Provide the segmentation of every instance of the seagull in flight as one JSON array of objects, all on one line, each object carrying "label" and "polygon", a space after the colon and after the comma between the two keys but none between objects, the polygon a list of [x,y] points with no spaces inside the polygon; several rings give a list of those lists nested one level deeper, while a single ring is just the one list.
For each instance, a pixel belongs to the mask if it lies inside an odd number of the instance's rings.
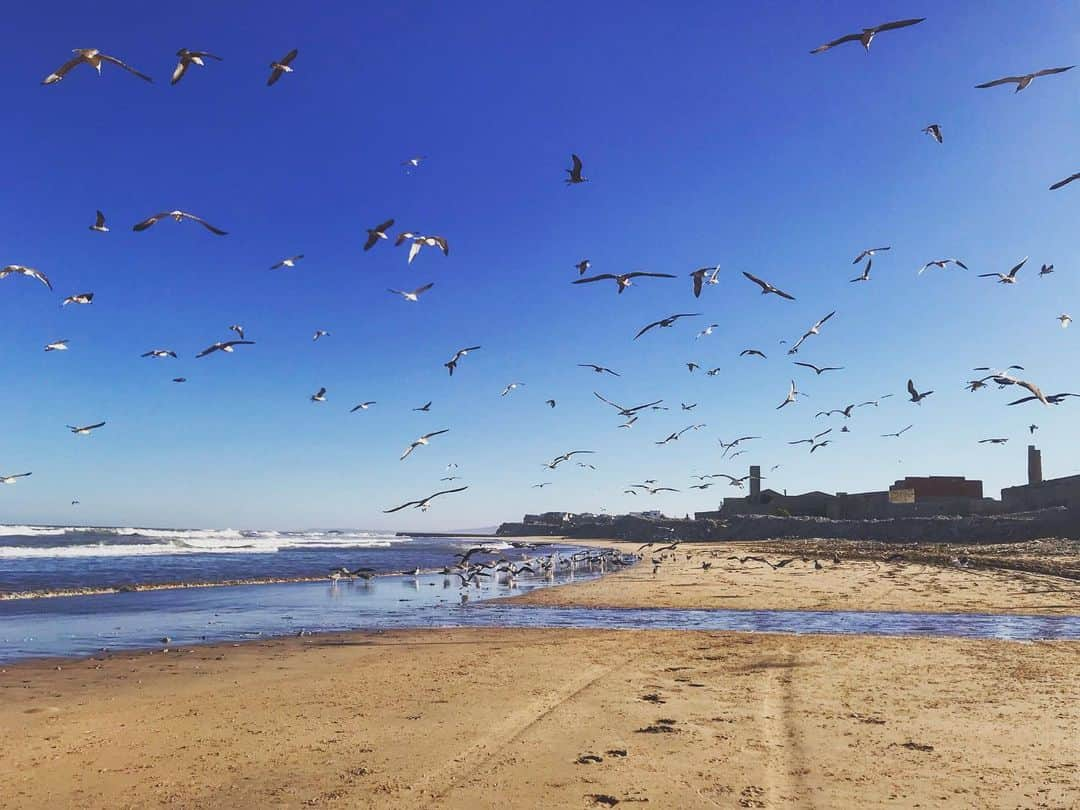
[{"label": "seagull in flight", "polygon": [[0,475],[0,484],[7,485],[11,485],[16,483],[18,479],[25,478],[31,476],[33,472],[27,472],[27,473],[7,475]]},{"label": "seagull in flight", "polygon": [[209,223],[200,217],[190,213],[179,210],[157,213],[134,225],[133,230],[137,232],[146,230],[161,220],[170,217],[179,223],[186,219],[197,222],[216,235],[226,235],[227,232],[219,229]]},{"label": "seagull in flight", "polygon": [[672,326],[678,319],[686,317],[696,317],[702,313],[683,313],[676,314],[652,323],[644,327],[635,335],[634,340],[636,340],[644,334],[655,327],[668,328]]},{"label": "seagull in flight", "polygon": [[1040,278],[1041,277],[1054,273],[1054,264],[1042,264],[1042,265],[1038,274]]},{"label": "seagull in flight", "polygon": [[177,84],[184,76],[191,64],[194,64],[201,67],[205,66],[204,58],[210,58],[218,61],[222,61],[221,57],[205,51],[192,51],[182,47],[176,54],[179,60],[177,65],[172,75],[170,83],[173,85]]},{"label": "seagull in flight", "polygon": [[428,401],[426,404],[420,407],[414,408],[411,410],[418,412],[430,412],[431,404],[432,406],[432,401]]},{"label": "seagull in flight", "polygon": [[1061,404],[1067,397],[1080,397],[1080,394],[1076,393],[1065,392],[1048,395],[1042,397],[1034,395],[1026,397],[1007,403],[1008,406],[1011,406],[1037,400],[1043,401],[1044,404],[1055,405]]},{"label": "seagull in flight", "polygon": [[1049,190],[1056,190],[1063,187],[1080,178],[1080,172],[1077,172],[1060,181],[1055,183],[1049,187]]},{"label": "seagull in flight", "polygon": [[987,443],[992,444],[1002,445],[1008,442],[1008,438],[986,438],[978,441],[979,444]]},{"label": "seagull in flight", "polygon": [[701,426],[695,426],[691,425],[670,434],[663,440],[654,442],[657,445],[663,445],[673,441],[677,441],[684,433]]},{"label": "seagull in flight", "polygon": [[1056,317],[1060,324],[1063,329],[1067,328],[1073,320],[1070,315],[1066,313],[1063,313]]},{"label": "seagull in flight", "polygon": [[237,324],[228,326],[228,330],[235,332],[242,341],[244,338],[244,326]]},{"label": "seagull in flight", "polygon": [[961,261],[954,258],[948,258],[944,259],[932,260],[923,265],[923,267],[918,271],[917,275],[920,275],[931,267],[936,267],[939,269],[943,269],[949,264],[954,264],[962,269],[966,270],[969,268]]},{"label": "seagull in flight", "polygon": [[575,451],[570,451],[556,457],[549,463],[542,465],[550,469],[555,469],[560,464],[570,460],[573,456],[581,454],[594,454],[596,451],[588,450],[573,450]]},{"label": "seagull in flight", "polygon": [[815,414],[815,418],[822,416],[828,417],[836,413],[842,414],[846,418],[851,418],[852,414],[852,410],[857,406],[853,403],[841,409],[834,409],[826,411],[820,411]]},{"label": "seagull in flight", "polygon": [[1011,83],[1016,83],[1015,94],[1028,87],[1035,78],[1062,73],[1072,69],[1076,65],[1070,66],[1043,69],[1037,72],[1015,76],[1009,76],[974,86],[978,89],[983,89]]},{"label": "seagull in flight", "polygon": [[626,408],[606,399],[598,393],[594,391],[594,395],[603,402],[617,409],[620,416],[628,417],[632,417],[639,411],[659,405],[664,400],[659,400],[630,408]]},{"label": "seagull in flight", "polygon": [[689,274],[693,281],[693,292],[695,297],[699,297],[703,288],[703,284],[708,284],[713,285],[718,284],[718,275],[721,267],[718,265],[714,267],[706,267],[700,268]]},{"label": "seagull in flight", "polygon": [[745,356],[758,356],[764,359],[767,359],[767,356],[761,351],[757,349],[752,348],[748,348],[741,351],[739,354],[740,357]]},{"label": "seagull in flight", "polygon": [[810,454],[821,448],[827,446],[831,444],[831,440],[826,440],[812,445],[810,449]]},{"label": "seagull in flight", "polygon": [[290,64],[295,60],[299,50],[294,48],[283,57],[275,62],[270,63],[271,72],[267,82],[267,86],[271,86],[277,82],[284,73],[290,73],[294,71]]},{"label": "seagull in flight", "polygon": [[620,295],[627,288],[633,285],[631,279],[642,277],[671,278],[676,278],[671,274],[646,272],[642,271],[635,271],[624,274],[601,274],[596,276],[581,278],[572,282],[574,284],[583,284],[606,280],[614,280],[617,285],[617,291]]},{"label": "seagull in flight", "polygon": [[43,79],[42,84],[47,85],[60,82],[70,70],[81,64],[87,64],[92,67],[101,75],[103,62],[114,64],[148,82],[153,82],[151,77],[136,70],[119,59],[104,53],[97,49],[79,49],[71,51],[76,55],[59,67],[55,72],[51,73]]},{"label": "seagull in flight", "polygon": [[587,272],[591,266],[591,263],[589,259],[584,259],[574,266],[579,272],[579,276],[583,276]]},{"label": "seagull in flight", "polygon": [[313,342],[318,340],[323,337],[331,336],[330,332],[320,329],[314,333],[312,338]]},{"label": "seagull in flight", "polygon": [[692,362],[687,362],[685,365],[687,366],[689,373],[692,373],[700,367],[700,365],[696,363]]},{"label": "seagull in flight", "polygon": [[367,239],[363,247],[363,251],[368,251],[381,240],[388,240],[387,230],[393,226],[395,220],[391,218],[377,225],[373,228],[366,229]]},{"label": "seagull in flight", "polygon": [[890,433],[882,434],[882,437],[895,437],[899,438],[902,434],[911,429],[914,425],[909,425],[894,433]]},{"label": "seagull in flight", "polygon": [[304,258],[304,254],[300,254],[283,259],[269,268],[271,270],[282,268],[294,268],[297,261],[298,261]]},{"label": "seagull in flight", "polygon": [[943,143],[943,138],[940,125],[938,124],[930,124],[922,130],[922,132],[929,135],[940,144]]},{"label": "seagull in flight", "polygon": [[855,258],[851,264],[857,264],[865,258],[871,258],[878,252],[891,250],[891,246],[885,246],[881,247],[878,247],[862,250]]},{"label": "seagull in flight", "polygon": [[512,382],[506,386],[503,390],[500,395],[504,397],[511,393],[512,391],[521,386],[523,386],[526,384],[519,382]]},{"label": "seagull in flight", "polygon": [[428,159],[426,155],[412,157],[400,163],[401,166],[406,167],[406,172],[407,174],[411,173],[411,169],[418,168],[422,161]]},{"label": "seagull in flight", "polygon": [[532,488],[542,488],[551,484],[553,482],[541,482],[543,483],[539,483],[532,485]]},{"label": "seagull in flight", "polygon": [[384,510],[384,513],[391,513],[399,511],[408,507],[418,508],[422,511],[427,511],[431,504],[431,501],[440,496],[464,491],[468,489],[468,485],[463,487],[440,491],[420,500],[410,501],[392,509]]},{"label": "seagull in flight", "polygon": [[321,387],[317,392],[310,396],[310,401],[318,403],[323,403],[327,401],[326,395],[327,391],[326,387]]},{"label": "seagull in flight", "polygon": [[775,408],[780,409],[784,407],[788,404],[795,403],[800,392],[798,392],[795,381],[792,379],[790,383],[789,391],[784,401]]},{"label": "seagull in flight", "polygon": [[795,354],[806,339],[811,336],[818,335],[822,326],[836,313],[832,311],[825,316],[810,327],[808,331],[802,335],[795,345],[790,348],[787,353],[791,355]]},{"label": "seagull in flight", "polygon": [[843,370],[845,367],[818,367],[810,363],[794,361],[794,365],[800,366],[812,369],[819,376],[824,372],[836,370]]},{"label": "seagull in flight", "polygon": [[185,383],[187,382],[187,378],[182,377],[172,378],[172,382],[177,383]]},{"label": "seagull in flight", "polygon": [[1011,284],[1015,284],[1017,274],[1027,261],[1029,257],[1025,257],[1010,270],[1008,274],[1000,273],[995,273],[979,274],[979,277],[998,277],[998,283]]},{"label": "seagull in flight", "polygon": [[865,282],[870,280],[870,274],[872,266],[872,259],[868,259],[866,264],[862,271],[861,275],[849,280],[851,283],[860,282]]},{"label": "seagull in flight", "polygon": [[577,364],[579,367],[590,368],[599,374],[605,373],[605,372],[614,376],[621,376],[619,373],[605,367],[594,364],[587,363],[585,364]]},{"label": "seagull in flight", "polygon": [[777,288],[773,285],[743,270],[743,275],[748,279],[759,286],[763,295],[772,293],[789,300],[796,300],[793,296]]},{"label": "seagull in flight", "polygon": [[227,353],[233,353],[236,345],[254,345],[254,341],[242,340],[229,340],[231,341],[217,342],[208,347],[196,355],[196,358],[200,358],[215,352],[219,351]]},{"label": "seagull in flight", "polygon": [[714,323],[710,324],[701,331],[695,336],[697,340],[698,339],[711,335],[714,329],[719,327],[721,325]]},{"label": "seagull in flight", "polygon": [[433,281],[411,291],[403,291],[388,288],[388,292],[401,296],[406,302],[418,302],[419,296],[434,286]]},{"label": "seagull in flight", "polygon": [[366,410],[372,405],[376,404],[376,401],[366,401],[358,404],[351,409],[350,408],[350,413],[353,413],[359,410]]},{"label": "seagull in flight", "polygon": [[840,44],[857,41],[863,45],[865,52],[869,52],[872,41],[878,33],[908,27],[922,22],[926,18],[914,18],[884,23],[873,27],[865,28],[859,33],[849,34],[824,44],[810,51],[811,55],[824,52]]},{"label": "seagull in flight", "polygon": [[923,392],[918,392],[912,379],[909,379],[907,385],[907,389],[910,395],[910,401],[916,404],[921,404],[921,400],[934,393],[932,390]]},{"label": "seagull in flight", "polygon": [[92,304],[94,297],[94,293],[90,292],[70,295],[63,300],[61,306],[67,306],[68,304],[85,305]]},{"label": "seagull in flight", "polygon": [[175,351],[164,349],[153,349],[140,355],[142,358],[165,358],[167,357],[176,359],[177,355]]},{"label": "seagull in flight", "polygon": [[452,377],[459,361],[469,353],[469,352],[478,350],[482,348],[481,346],[472,346],[459,349],[450,360],[443,365],[448,369],[450,375]]},{"label": "seagull in flight", "polygon": [[544,402],[551,408],[555,408],[557,403],[556,404],[556,400],[552,399],[549,399]]},{"label": "seagull in flight", "polygon": [[798,445],[804,443],[814,445],[818,439],[832,432],[832,427],[826,430],[816,434],[810,438],[794,441],[786,442],[790,445]]},{"label": "seagull in flight", "polygon": [[45,274],[35,268],[19,265],[8,265],[0,269],[0,280],[10,275],[16,274],[35,279],[42,283],[49,289],[53,289],[52,284]]},{"label": "seagull in flight", "polygon": [[105,225],[106,219],[102,211],[98,210],[97,209],[95,223],[87,227],[91,230],[102,233],[106,233],[110,229]]},{"label": "seagull in flight", "polygon": [[756,436],[742,436],[744,437],[739,437],[730,442],[725,443],[722,439],[718,440],[722,448],[723,448],[722,457],[726,456],[728,451],[738,446],[741,442],[758,439],[762,437]]},{"label": "seagull in flight", "polygon": [[67,425],[66,427],[75,435],[90,435],[91,432],[104,426],[107,422],[103,422],[84,426],[75,426]]},{"label": "seagull in flight", "polygon": [[429,440],[435,436],[446,433],[450,429],[443,429],[423,435],[409,445],[403,452],[399,460],[403,460],[409,456],[415,449],[421,446],[425,446],[429,444]]},{"label": "seagull in flight", "polygon": [[582,175],[582,161],[578,155],[572,153],[572,167],[566,170],[568,177],[566,181],[566,185],[580,184],[588,181],[588,179]]},{"label": "seagull in flight", "polygon": [[448,256],[449,250],[448,242],[444,237],[435,235],[430,236],[409,232],[403,232],[397,235],[395,242],[395,246],[399,246],[410,239],[412,243],[409,251],[407,264],[411,264],[413,260],[419,253],[423,246],[434,247],[438,247],[444,254],[444,256]]}]

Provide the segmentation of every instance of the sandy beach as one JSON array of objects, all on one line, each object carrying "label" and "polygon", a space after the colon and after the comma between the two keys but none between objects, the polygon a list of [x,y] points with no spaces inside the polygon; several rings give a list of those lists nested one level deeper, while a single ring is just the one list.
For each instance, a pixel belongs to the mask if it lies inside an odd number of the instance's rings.
[{"label": "sandy beach", "polygon": [[[800,636],[671,631],[450,629],[333,635],[119,654],[90,660],[30,662],[0,671],[0,793],[5,807],[162,807],[583,808],[621,805],[659,808],[738,807],[885,807],[1072,808],[1080,802],[1080,643],[848,636]],[[701,571],[712,550],[702,546],[654,575],[648,563],[595,582],[538,592],[528,599],[556,603],[915,610],[998,610],[1076,614],[1076,587],[1065,579],[987,576],[981,571],[847,562],[823,569],[741,572],[720,563]]]}]

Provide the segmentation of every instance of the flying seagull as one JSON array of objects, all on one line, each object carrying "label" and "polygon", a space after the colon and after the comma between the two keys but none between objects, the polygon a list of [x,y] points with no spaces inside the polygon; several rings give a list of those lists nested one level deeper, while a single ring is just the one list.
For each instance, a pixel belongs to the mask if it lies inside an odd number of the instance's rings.
[{"label": "flying seagull", "polygon": [[27,473],[7,475],[0,475],[0,484],[7,485],[11,485],[16,483],[18,479],[25,478],[31,476],[33,472],[27,472]]},{"label": "flying seagull", "polygon": [[325,330],[318,329],[314,334],[312,338],[313,342],[318,340],[323,337],[331,336],[331,333]]},{"label": "flying seagull", "polygon": [[581,454],[594,454],[596,451],[586,450],[576,450],[572,451],[569,451],[556,457],[550,462],[543,465],[549,469],[555,469],[559,464],[570,460],[573,456]]},{"label": "flying seagull", "polygon": [[882,434],[882,437],[900,437],[904,433],[909,430],[913,427],[913,425],[909,425],[904,428],[894,433]]},{"label": "flying seagull", "polygon": [[818,335],[822,326],[836,313],[832,311],[811,326],[802,336],[795,345],[790,348],[787,353],[791,355],[795,354],[806,339],[811,336]]},{"label": "flying seagull", "polygon": [[940,125],[938,124],[931,124],[923,129],[922,132],[929,135],[940,144],[943,143],[943,138]]},{"label": "flying seagull", "polygon": [[205,66],[204,58],[210,58],[218,61],[222,61],[221,57],[205,51],[192,51],[182,47],[176,54],[179,60],[177,65],[172,75],[170,83],[173,85],[177,84],[187,71],[190,65],[194,64],[201,67]]},{"label": "flying seagull", "polygon": [[790,384],[789,391],[785,399],[776,409],[780,409],[784,407],[788,404],[795,403],[799,394],[794,380],[790,380]]},{"label": "flying seagull", "polygon": [[289,73],[293,72],[291,64],[298,54],[298,49],[294,48],[278,61],[270,63],[271,72],[266,85],[270,86],[276,83],[284,73]]},{"label": "flying seagull", "polygon": [[816,434],[810,438],[786,442],[790,445],[798,445],[804,443],[814,445],[818,439],[831,433],[833,429],[830,428],[826,430]]},{"label": "flying seagull", "polygon": [[94,297],[94,293],[90,292],[86,292],[69,296],[63,300],[61,306],[65,306],[69,304],[86,305],[92,304]]},{"label": "flying seagull", "polygon": [[1076,65],[1045,69],[1032,73],[1015,76],[1009,76],[974,86],[978,89],[983,89],[1011,83],[1015,83],[1017,85],[1014,92],[1017,93],[1028,87],[1035,78],[1062,73],[1072,69]]},{"label": "flying seagull", "polygon": [[388,240],[387,230],[393,226],[395,220],[392,218],[384,222],[377,225],[373,228],[366,229],[367,239],[362,250],[368,251],[381,240]]},{"label": "flying seagull", "polygon": [[395,246],[399,246],[408,240],[412,241],[409,252],[407,263],[411,263],[423,246],[438,247],[447,257],[449,250],[448,242],[444,237],[438,236],[430,236],[409,232],[403,232],[398,235],[395,241]]},{"label": "flying seagull", "polygon": [[793,296],[777,288],[770,283],[763,280],[743,270],[743,275],[748,279],[761,287],[761,294],[767,294],[772,293],[789,300],[796,300]]},{"label": "flying seagull", "polygon": [[762,351],[752,348],[742,350],[739,354],[739,356],[758,356],[762,358],[767,359],[767,357]]},{"label": "flying seagull", "polygon": [[182,377],[172,378],[172,382],[177,383],[185,383],[187,382],[187,378]]},{"label": "flying seagull", "polygon": [[678,319],[685,317],[696,317],[702,313],[683,313],[676,314],[652,323],[642,328],[635,336],[634,340],[636,340],[644,334],[655,327],[668,328],[672,326]]},{"label": "flying seagull", "polygon": [[325,387],[321,387],[317,392],[310,396],[310,401],[318,403],[322,403],[326,402],[326,396],[327,390]]},{"label": "flying seagull", "polygon": [[579,276],[583,276],[587,272],[591,266],[591,262],[587,259],[582,259],[579,263],[575,265],[576,268],[579,272]]},{"label": "flying seagull", "polygon": [[921,404],[921,400],[932,394],[933,390],[922,392],[917,391],[912,379],[909,379],[907,385],[907,389],[910,395],[910,401],[916,404]]},{"label": "flying seagull", "polygon": [[388,288],[388,292],[401,296],[406,302],[417,302],[420,295],[433,287],[434,283],[432,282],[410,291],[403,291]]},{"label": "flying seagull", "polygon": [[823,372],[835,370],[843,370],[844,367],[818,367],[810,363],[801,362],[795,361],[794,364],[800,366],[812,369],[817,375],[821,375]]},{"label": "flying seagull", "polygon": [[[703,267],[696,270],[689,274],[693,281],[693,292],[695,297],[699,297],[704,284],[717,284],[720,267],[716,266],[714,267]],[[705,276],[709,276],[708,280]]]},{"label": "flying seagull", "polygon": [[53,288],[51,283],[45,274],[34,268],[18,265],[8,265],[0,269],[0,280],[10,275],[17,274],[38,280],[52,291]]},{"label": "flying seagull", "polygon": [[48,344],[44,348],[44,352],[60,351],[64,351],[68,350],[69,339],[62,339],[60,340],[54,341]]},{"label": "flying seagull", "polygon": [[230,326],[227,328],[237,334],[240,339],[243,340],[245,335],[244,331],[244,327],[241,325],[235,324]]},{"label": "flying seagull", "polygon": [[617,285],[617,291],[620,295],[627,288],[632,286],[632,279],[642,277],[671,278],[675,278],[674,275],[662,273],[654,273],[639,271],[623,274],[601,274],[596,276],[581,278],[572,282],[574,284],[583,284],[606,280],[614,280]]},{"label": "flying seagull", "polygon": [[557,403],[556,404],[556,400],[552,399],[549,399],[544,402],[551,408],[555,408]]},{"label": "flying seagull", "polygon": [[254,341],[240,340],[229,340],[231,341],[217,342],[206,348],[196,355],[197,359],[219,351],[230,353],[234,352],[234,347],[238,345],[254,345]]},{"label": "flying seagull", "polygon": [[1080,394],[1065,392],[1048,395],[1042,397],[1034,395],[1026,397],[1007,403],[1007,405],[1011,406],[1037,400],[1043,401],[1045,404],[1056,405],[1060,404],[1068,397],[1080,397]]},{"label": "flying seagull", "polygon": [[176,359],[177,355],[174,351],[166,349],[153,349],[140,355],[141,357],[145,358],[149,357],[156,358],[164,358],[168,357]]},{"label": "flying seagull", "polygon": [[1066,313],[1063,313],[1056,317],[1060,323],[1062,329],[1067,328],[1073,320],[1070,315]]},{"label": "flying seagull", "polygon": [[993,273],[979,274],[979,277],[997,277],[998,283],[1011,284],[1015,284],[1018,271],[1023,267],[1028,259],[1028,257],[1025,257],[1010,270],[1008,274],[1000,273]]},{"label": "flying seagull", "polygon": [[986,438],[978,441],[979,444],[987,443],[992,444],[1002,445],[1008,442],[1008,438]]},{"label": "flying seagull", "polygon": [[852,264],[857,264],[865,258],[873,257],[877,252],[890,250],[892,246],[883,246],[874,248],[866,249],[860,252],[853,261]]},{"label": "flying seagull", "polygon": [[565,170],[569,176],[566,182],[567,185],[580,184],[588,181],[588,179],[582,175],[582,162],[578,155],[572,153],[572,168]]},{"label": "flying seagull", "polygon": [[616,376],[621,376],[619,373],[605,367],[594,364],[585,363],[587,364],[577,364],[579,367],[590,368],[599,374],[606,373]]},{"label": "flying seagull", "polygon": [[1054,273],[1054,264],[1043,264],[1041,267],[1038,275],[1041,277]]},{"label": "flying seagull", "polygon": [[53,84],[62,80],[69,71],[80,64],[87,64],[94,68],[101,75],[103,62],[108,62],[124,69],[148,82],[153,82],[152,78],[136,70],[119,59],[103,53],[97,49],[72,49],[75,56],[63,64],[54,72],[44,78],[41,84]]},{"label": "flying seagull", "polygon": [[420,412],[430,412],[431,404],[432,406],[432,401],[428,401],[427,403],[422,406],[412,409],[413,411]]},{"label": "flying seagull", "polygon": [[435,436],[446,433],[450,429],[443,429],[423,435],[409,445],[401,455],[399,460],[403,460],[409,456],[415,449],[421,446],[425,446],[429,444],[429,440]]},{"label": "flying seagull", "polygon": [[407,171],[406,173],[411,173],[407,170],[418,168],[422,161],[427,159],[427,155],[422,155],[413,157],[401,162],[400,166],[406,167]]},{"label": "flying seagull", "polygon": [[175,210],[170,212],[163,212],[155,214],[140,222],[133,226],[134,231],[142,231],[146,230],[161,220],[171,216],[178,224],[186,218],[199,223],[216,235],[225,235],[228,233],[213,226],[198,216],[179,210]]},{"label": "flying seagull", "polygon": [[105,223],[106,219],[102,211],[98,210],[97,209],[95,223],[87,228],[93,231],[104,233],[108,232],[109,230]]},{"label": "flying seagull", "polygon": [[350,413],[353,413],[359,410],[366,410],[372,405],[376,404],[376,401],[366,401],[358,404],[351,409],[350,408]]},{"label": "flying seagull", "polygon": [[432,500],[442,495],[450,494],[464,491],[468,489],[468,485],[463,487],[440,491],[420,500],[410,501],[392,509],[384,510],[384,513],[391,513],[396,512],[411,506],[425,512],[429,508]]},{"label": "flying seagull", "polygon": [[603,402],[614,407],[618,410],[620,416],[628,417],[632,417],[639,411],[659,405],[664,400],[659,400],[630,408],[626,408],[606,399],[597,392],[593,391],[594,395]]},{"label": "flying seagull", "polygon": [[1056,190],[1067,185],[1072,182],[1080,178],[1080,172],[1077,172],[1062,180],[1055,183],[1049,187],[1049,190]]},{"label": "flying seagull", "polygon": [[923,267],[919,270],[917,275],[920,275],[931,267],[936,267],[939,269],[944,269],[949,263],[954,264],[962,269],[967,270],[967,266],[960,260],[953,258],[948,258],[944,259],[932,260],[923,265]]},{"label": "flying seagull", "polygon": [[501,393],[501,396],[505,397],[514,390],[519,387],[526,384],[519,382],[512,382],[505,387]]},{"label": "flying seagull", "polygon": [[699,339],[703,337],[710,336],[715,328],[717,328],[721,325],[717,323],[712,323],[700,331],[695,337]]},{"label": "flying seagull", "polygon": [[840,44],[857,41],[861,43],[868,54],[871,44],[876,35],[881,32],[898,29],[921,23],[926,18],[916,18],[884,23],[870,28],[865,28],[859,33],[848,34],[818,47],[810,51],[811,55],[824,52]]},{"label": "flying seagull", "polygon": [[269,269],[273,270],[281,268],[291,268],[295,267],[296,262],[305,257],[304,254],[299,254],[283,259],[269,268]]},{"label": "flying seagull", "polygon": [[451,360],[443,364],[448,370],[451,377],[453,375],[459,361],[469,353],[469,352],[478,350],[482,348],[481,346],[472,346],[457,350],[451,359]]},{"label": "flying seagull", "polygon": [[872,259],[868,259],[867,263],[863,269],[862,274],[849,280],[851,282],[865,282],[870,280],[870,274],[872,266]]},{"label": "flying seagull", "polygon": [[103,421],[103,422],[85,426],[75,426],[67,425],[66,427],[75,435],[89,435],[92,431],[102,427],[107,423]]}]

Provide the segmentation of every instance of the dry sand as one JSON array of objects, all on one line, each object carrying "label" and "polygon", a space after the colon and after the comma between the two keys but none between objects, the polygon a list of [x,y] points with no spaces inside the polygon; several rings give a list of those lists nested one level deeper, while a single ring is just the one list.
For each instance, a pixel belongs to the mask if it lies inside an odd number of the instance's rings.
[{"label": "dry sand", "polygon": [[[0,802],[3,808],[279,807],[504,809],[624,806],[656,808],[814,807],[819,808],[1077,808],[1080,795],[1080,642],[1019,643],[949,639],[758,635],[703,632],[476,629],[351,634],[126,654],[97,660],[27,663],[0,672]],[[969,572],[945,570],[936,581],[920,567],[888,577],[855,566],[791,577],[702,570],[696,560],[661,570],[654,581],[649,567],[560,591],[603,604],[656,604],[694,594],[681,604],[742,606],[717,596],[740,590],[747,605],[924,608],[945,591],[957,590]],[[1019,598],[1033,612],[1042,596],[978,575],[949,604],[980,608]]]}]

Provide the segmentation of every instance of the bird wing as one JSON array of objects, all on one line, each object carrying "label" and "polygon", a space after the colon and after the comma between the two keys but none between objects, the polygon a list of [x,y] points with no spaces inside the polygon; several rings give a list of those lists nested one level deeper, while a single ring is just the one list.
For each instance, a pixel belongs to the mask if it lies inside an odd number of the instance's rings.
[{"label": "bird wing", "polygon": [[816,372],[816,373],[820,373],[820,369],[812,364],[808,363],[795,361],[793,364],[800,366],[809,368]]},{"label": "bird wing", "polygon": [[185,74],[189,65],[190,59],[183,57],[181,57],[171,77],[170,84],[175,85]]},{"label": "bird wing", "polygon": [[1045,69],[1038,71],[1033,74],[1033,77],[1039,77],[1061,73],[1072,69],[1076,65],[1070,66]]},{"label": "bird wing", "polygon": [[1009,83],[1019,83],[1026,77],[1016,76],[1008,76],[992,81],[976,85],[976,89],[984,89]]},{"label": "bird wing", "polygon": [[284,65],[288,65],[292,63],[298,54],[298,49],[294,48],[283,57],[278,63]]},{"label": "bird wing", "polygon": [[102,227],[105,223],[105,216],[102,211],[98,210],[96,212],[96,219],[95,223],[96,227]]},{"label": "bird wing", "polygon": [[759,286],[760,286],[763,291],[767,292],[771,285],[759,278],[749,273],[750,272],[743,271],[743,275],[750,280]]},{"label": "bird wing", "polygon": [[1020,269],[1027,263],[1028,257],[1026,257],[1012,268],[1008,274],[1008,277],[1014,278]]},{"label": "bird wing", "polygon": [[[183,217],[190,219],[199,223],[212,232],[218,235],[226,235],[228,233],[215,227],[200,217],[186,212],[181,212]],[[293,257],[294,259],[300,257]]]},{"label": "bird wing", "polygon": [[824,52],[840,44],[852,41],[857,41],[861,39],[861,33],[856,34],[849,34],[822,45],[810,51],[811,54],[815,54]]},{"label": "bird wing", "polygon": [[579,176],[582,168],[582,162],[579,156],[575,154],[572,154],[572,173]]},{"label": "bird wing", "polygon": [[429,439],[435,436],[440,435],[449,431],[449,429],[443,429],[437,431],[426,434],[421,438],[425,439]]},{"label": "bird wing", "polygon": [[573,284],[579,284],[590,283],[603,280],[618,280],[618,276],[612,274],[608,274],[603,274],[582,278],[572,281]]},{"label": "bird wing", "polygon": [[162,212],[153,215],[133,226],[133,231],[142,231],[147,229],[163,218],[168,216],[168,212]]},{"label": "bird wing", "polygon": [[379,237],[373,232],[369,233],[366,241],[362,249],[366,251],[372,247],[379,241]]},{"label": "bird wing", "polygon": [[104,422],[89,425],[79,429],[83,430],[92,430],[97,429],[104,426],[107,423],[103,421]]},{"label": "bird wing", "polygon": [[676,278],[675,275],[663,273],[656,273],[640,271],[635,271],[626,274],[622,277],[630,279],[638,277]]},{"label": "bird wing", "polygon": [[419,240],[414,240],[410,248],[408,258],[408,263],[410,264],[421,249],[423,243]]},{"label": "bird wing", "polygon": [[444,254],[444,256],[448,256],[449,251],[449,247],[448,242],[444,237],[438,236],[434,236],[429,238],[441,249]]},{"label": "bird wing", "polygon": [[993,277],[1004,278],[1006,275],[999,273],[988,273],[986,274],[979,274],[978,277]]},{"label": "bird wing", "polygon": [[41,84],[50,84],[58,82],[72,69],[85,60],[81,55],[74,57],[63,64],[57,70],[45,77]]},{"label": "bird wing", "polygon": [[413,290],[412,294],[418,296],[423,293],[430,289],[434,286],[434,282],[431,282]]},{"label": "bird wing", "polygon": [[916,389],[912,379],[909,379],[907,383],[907,389],[909,393],[912,397],[917,397],[918,393]]},{"label": "bird wing", "polygon": [[832,311],[821,319],[815,324],[814,329],[818,329],[832,317],[835,313],[835,311]]},{"label": "bird wing", "polygon": [[114,64],[143,79],[148,82],[153,82],[152,78],[128,65],[121,60],[103,53],[98,53],[99,57],[104,60]]},{"label": "bird wing", "polygon": [[874,32],[880,32],[889,30],[893,30],[914,25],[920,23],[926,19],[924,18],[914,18],[897,21],[889,22],[874,27]]},{"label": "bird wing", "polygon": [[1025,381],[1017,380],[1016,384],[1024,388],[1033,394],[1035,398],[1044,404],[1049,404],[1048,400],[1038,387],[1033,383]]},{"label": "bird wing", "polygon": [[407,502],[397,507],[387,510],[382,510],[386,513],[391,513],[399,511],[410,506],[415,506],[420,504],[424,501],[418,500]]},{"label": "bird wing", "polygon": [[634,341],[640,337],[648,331],[653,328],[659,325],[662,321],[658,321],[650,324],[641,329],[635,336]]},{"label": "bird wing", "polygon": [[1080,178],[1080,171],[1050,186],[1050,190],[1055,190],[1064,186]]}]

